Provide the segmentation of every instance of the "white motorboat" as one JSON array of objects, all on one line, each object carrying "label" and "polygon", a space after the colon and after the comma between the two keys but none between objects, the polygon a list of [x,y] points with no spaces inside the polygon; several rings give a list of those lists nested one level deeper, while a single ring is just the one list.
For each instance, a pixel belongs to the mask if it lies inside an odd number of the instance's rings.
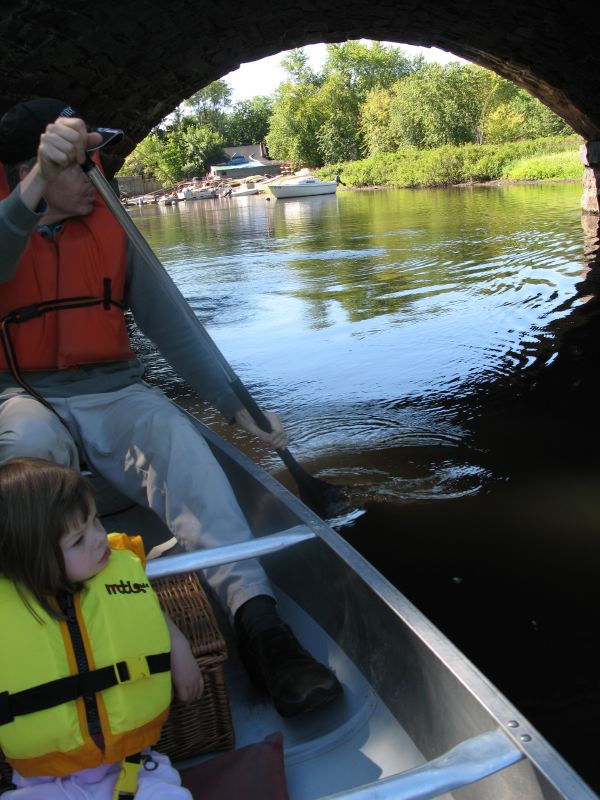
[{"label": "white motorboat", "polygon": [[238,197],[249,196],[253,195],[258,194],[259,190],[255,185],[254,181],[248,181],[243,183],[238,187],[233,190],[230,195],[232,197]]},{"label": "white motorboat", "polygon": [[217,197],[215,190],[206,188],[201,188],[199,189],[192,190],[193,199],[209,199]]},{"label": "white motorboat", "polygon": [[177,198],[180,200],[188,200],[207,199],[216,197],[217,195],[215,190],[204,187],[196,187],[189,185],[181,188],[177,193]]},{"label": "white motorboat", "polygon": [[323,181],[312,176],[304,176],[290,179],[280,183],[269,185],[268,188],[276,198],[291,198],[329,194],[334,194],[337,189],[337,181]]}]

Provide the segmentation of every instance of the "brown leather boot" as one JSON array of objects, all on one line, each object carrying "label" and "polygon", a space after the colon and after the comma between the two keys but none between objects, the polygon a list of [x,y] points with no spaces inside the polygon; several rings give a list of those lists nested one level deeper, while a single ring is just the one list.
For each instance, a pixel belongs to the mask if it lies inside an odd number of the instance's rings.
[{"label": "brown leather boot", "polygon": [[270,695],[279,714],[284,717],[292,717],[309,712],[335,699],[342,691],[341,684],[331,670],[317,661],[299,643],[288,626],[282,623],[249,636],[238,626],[238,646],[241,658],[256,685]]}]

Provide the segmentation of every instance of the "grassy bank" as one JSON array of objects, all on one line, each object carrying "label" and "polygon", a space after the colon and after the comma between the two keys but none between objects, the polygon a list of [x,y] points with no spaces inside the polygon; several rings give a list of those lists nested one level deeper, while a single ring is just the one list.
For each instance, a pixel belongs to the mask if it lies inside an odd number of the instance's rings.
[{"label": "grassy bank", "polygon": [[315,172],[320,178],[331,180],[338,174],[349,187],[387,186],[394,187],[431,187],[506,179],[515,180],[581,179],[583,168],[579,161],[579,137],[574,135],[567,137],[552,137],[494,145],[476,145],[446,146],[429,150],[406,149],[391,153],[384,153],[362,160],[329,165]]}]

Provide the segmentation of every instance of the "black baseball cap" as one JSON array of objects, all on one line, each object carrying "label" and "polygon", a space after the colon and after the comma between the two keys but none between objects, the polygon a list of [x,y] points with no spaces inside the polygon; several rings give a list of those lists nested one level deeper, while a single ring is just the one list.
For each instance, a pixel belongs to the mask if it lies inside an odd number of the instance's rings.
[{"label": "black baseball cap", "polygon": [[[0,118],[0,161],[6,164],[16,163],[25,161],[36,156],[40,138],[47,125],[53,122],[59,117],[75,117],[79,116],[71,105],[61,100],[52,98],[37,98],[16,104]],[[123,139],[123,132],[116,129],[88,127],[89,132],[100,132],[104,140],[92,150],[98,149],[109,143],[115,143]]]}]

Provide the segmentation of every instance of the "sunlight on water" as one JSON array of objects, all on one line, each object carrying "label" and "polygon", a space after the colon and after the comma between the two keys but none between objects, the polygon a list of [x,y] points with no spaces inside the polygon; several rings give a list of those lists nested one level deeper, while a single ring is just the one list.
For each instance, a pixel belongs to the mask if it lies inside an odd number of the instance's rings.
[{"label": "sunlight on water", "polygon": [[[132,216],[224,353],[260,403],[279,412],[289,430],[294,450],[302,458],[317,460],[322,467],[378,486],[371,491],[398,499],[448,496],[477,491],[485,474],[475,464],[453,464],[440,457],[433,475],[411,478],[398,474],[407,448],[429,447],[431,438],[460,443],[466,436],[447,411],[454,403],[474,397],[483,385],[506,380],[535,361],[551,338],[550,325],[565,314],[584,267],[578,185],[551,185],[419,191],[342,192],[338,195],[276,202],[257,196],[237,200],[213,200],[133,210]],[[149,375],[171,394],[182,391],[168,366],[149,354]],[[381,472],[373,453],[392,449],[401,462]],[[268,454],[258,454],[264,464],[275,470],[277,461]],[[346,464],[351,453],[363,455]]]}]

